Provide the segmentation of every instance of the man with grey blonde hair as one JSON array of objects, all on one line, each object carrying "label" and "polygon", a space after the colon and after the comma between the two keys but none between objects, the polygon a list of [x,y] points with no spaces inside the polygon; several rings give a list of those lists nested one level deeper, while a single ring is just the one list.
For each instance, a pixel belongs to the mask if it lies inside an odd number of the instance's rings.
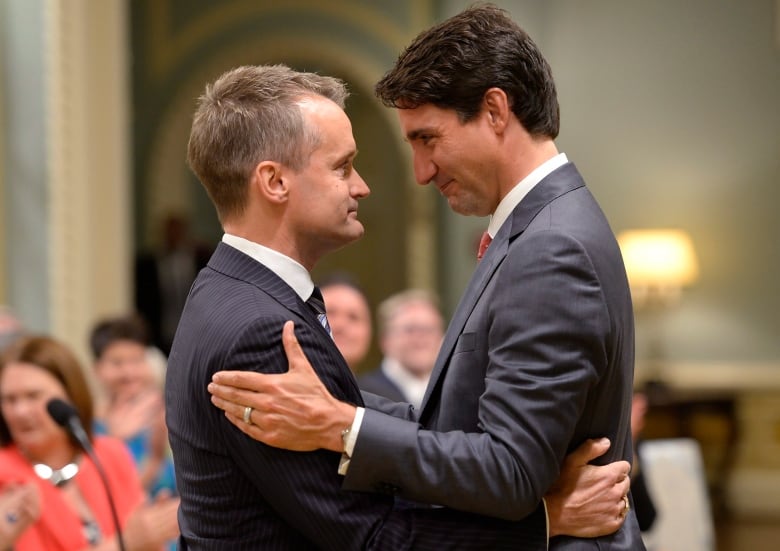
[{"label": "man with grey blonde hair", "polygon": [[407,289],[391,295],[380,303],[377,309],[377,323],[380,333],[386,332],[389,328],[393,317],[396,315],[397,311],[402,305],[410,303],[425,303],[438,310],[439,304],[437,297],[431,292],[424,289]]},{"label": "man with grey blonde hair", "polygon": [[383,355],[379,368],[358,378],[360,389],[400,402],[408,402],[418,409],[426,390],[430,374],[434,366],[444,333],[444,321],[439,309],[436,297],[431,293],[422,289],[409,289],[390,296],[381,303],[377,310],[377,318],[379,345]]},{"label": "man with grey blonde hair", "polygon": [[306,124],[303,112],[295,107],[303,95],[315,95],[328,99],[342,109],[349,94],[343,82],[338,79],[311,73],[297,72],[283,65],[267,66],[242,66],[226,72],[218,81],[207,86],[194,117],[188,148],[188,163],[206,189],[215,206],[220,220],[241,212],[246,202],[246,179],[262,159],[274,159],[294,170],[299,170],[305,166],[312,151],[318,147],[321,137],[317,128]]}]

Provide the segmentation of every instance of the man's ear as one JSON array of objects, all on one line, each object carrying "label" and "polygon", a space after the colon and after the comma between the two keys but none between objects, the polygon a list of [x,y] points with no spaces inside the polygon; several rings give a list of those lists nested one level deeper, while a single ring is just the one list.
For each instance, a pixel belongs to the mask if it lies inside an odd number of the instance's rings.
[{"label": "man's ear", "polygon": [[262,198],[271,203],[279,204],[286,201],[289,193],[288,181],[286,168],[280,163],[272,161],[264,161],[255,166],[251,180],[251,185],[255,192],[259,193]]},{"label": "man's ear", "polygon": [[511,113],[511,107],[506,93],[500,88],[493,87],[488,89],[483,96],[483,108],[487,116],[489,124],[493,127],[496,133],[502,134],[507,127]]}]

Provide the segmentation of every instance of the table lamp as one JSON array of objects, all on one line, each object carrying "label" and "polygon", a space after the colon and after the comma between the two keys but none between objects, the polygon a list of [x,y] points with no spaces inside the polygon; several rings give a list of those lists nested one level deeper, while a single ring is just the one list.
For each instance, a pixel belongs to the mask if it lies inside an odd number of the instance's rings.
[{"label": "table lamp", "polygon": [[679,301],[682,288],[695,282],[698,277],[698,264],[690,236],[685,231],[674,229],[633,229],[620,232],[618,239],[632,292],[635,308],[640,309],[651,307],[667,307]]}]

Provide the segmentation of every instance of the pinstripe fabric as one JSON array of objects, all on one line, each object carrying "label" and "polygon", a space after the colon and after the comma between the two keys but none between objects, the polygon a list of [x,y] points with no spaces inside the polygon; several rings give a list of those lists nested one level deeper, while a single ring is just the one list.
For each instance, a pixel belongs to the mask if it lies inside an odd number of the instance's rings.
[{"label": "pinstripe fabric", "polygon": [[181,500],[179,515],[183,549],[235,550],[364,549],[393,550],[416,549],[543,549],[544,542],[525,534],[523,525],[468,515],[444,509],[394,509],[393,497],[341,491],[342,478],[337,473],[339,454],[322,450],[306,454],[270,448],[245,436],[227,421],[221,411],[211,404],[206,388],[214,372],[224,369],[256,370],[271,373],[286,372],[287,364],[281,343],[281,330],[285,320],[295,320],[297,337],[326,387],[337,398],[357,404],[363,404],[355,379],[316,316],[282,280],[256,261],[225,244],[220,244],[208,265],[196,278],[183,314],[169,360],[166,384],[166,414]]}]

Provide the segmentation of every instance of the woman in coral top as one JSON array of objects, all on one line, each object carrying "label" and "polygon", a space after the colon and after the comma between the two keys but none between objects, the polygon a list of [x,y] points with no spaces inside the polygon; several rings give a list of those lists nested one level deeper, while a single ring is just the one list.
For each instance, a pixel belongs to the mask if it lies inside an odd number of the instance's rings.
[{"label": "woman in coral top", "polygon": [[[0,365],[0,491],[7,487],[33,483],[37,486],[41,504],[39,517],[18,535],[12,545],[15,551],[36,550],[66,551],[87,550],[109,551],[120,548],[107,495],[96,466],[64,429],[55,423],[46,410],[46,404],[53,398],[63,399],[74,406],[86,431],[91,431],[93,404],[84,373],[74,355],[62,344],[48,337],[38,336],[19,339],[4,353]],[[159,550],[165,541],[177,535],[176,512],[178,498],[165,497],[147,504],[134,464],[126,447],[120,440],[108,437],[95,437],[93,441],[94,450],[104,470],[113,497],[126,551]],[[0,521],[14,523],[18,517],[12,512]]]}]

